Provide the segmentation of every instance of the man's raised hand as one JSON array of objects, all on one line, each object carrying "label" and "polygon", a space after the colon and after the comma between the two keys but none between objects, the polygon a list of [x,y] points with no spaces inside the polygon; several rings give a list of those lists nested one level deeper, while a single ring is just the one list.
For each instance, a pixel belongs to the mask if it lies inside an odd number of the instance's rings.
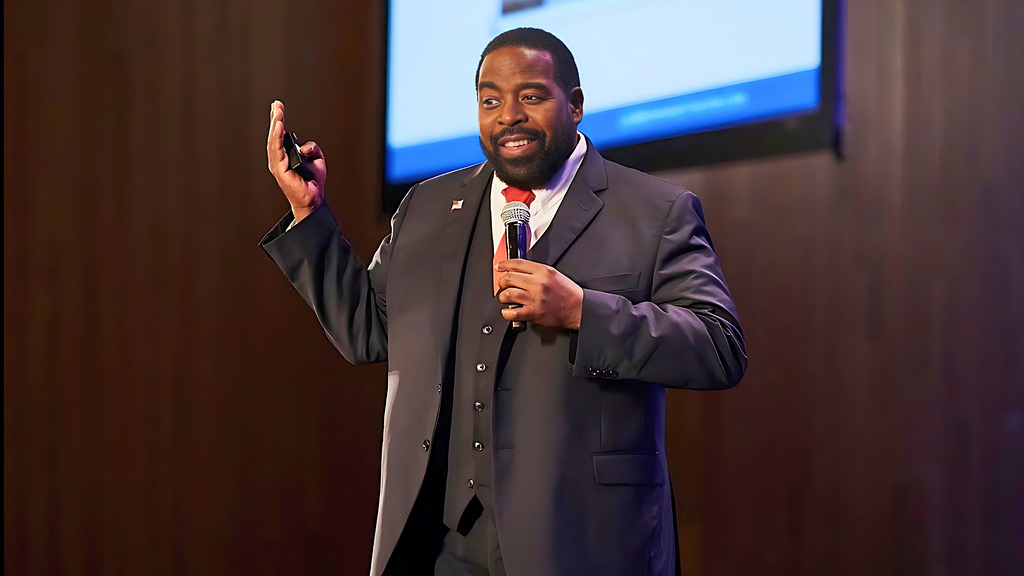
[{"label": "man's raised hand", "polygon": [[532,261],[519,259],[501,261],[494,269],[505,273],[499,280],[499,301],[508,304],[520,304],[518,308],[502,309],[502,315],[506,320],[532,322],[543,326],[556,327],[579,331],[584,294],[581,287],[552,267]]},{"label": "man's raised hand", "polygon": [[323,200],[327,170],[324,156],[318,145],[312,141],[307,142],[300,147],[302,153],[310,160],[311,168],[314,174],[314,179],[307,182],[295,172],[288,169],[288,157],[283,145],[285,108],[282,102],[276,100],[271,104],[270,117],[270,126],[267,144],[268,167],[291,206],[293,216],[297,222],[309,215]]}]

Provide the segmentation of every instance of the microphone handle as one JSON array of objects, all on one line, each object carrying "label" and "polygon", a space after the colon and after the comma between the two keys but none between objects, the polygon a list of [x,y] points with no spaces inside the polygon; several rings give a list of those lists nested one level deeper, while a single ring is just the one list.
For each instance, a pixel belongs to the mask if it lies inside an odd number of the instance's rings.
[{"label": "microphone handle", "polygon": [[[525,259],[527,250],[529,246],[529,228],[527,223],[511,222],[506,225],[506,237],[507,259]],[[528,323],[520,321],[512,321],[512,331],[519,332],[525,331]],[[513,308],[521,306],[516,304],[506,304],[505,308]]]}]

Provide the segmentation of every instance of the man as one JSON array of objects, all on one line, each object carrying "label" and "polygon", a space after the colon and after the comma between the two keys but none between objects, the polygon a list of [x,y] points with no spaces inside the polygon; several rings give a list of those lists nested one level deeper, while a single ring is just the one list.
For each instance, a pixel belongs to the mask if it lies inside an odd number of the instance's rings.
[{"label": "man", "polygon": [[[392,229],[366,269],[345,240],[324,200],[326,162],[316,143],[305,143],[302,151],[314,159],[315,180],[307,183],[287,169],[282,145],[284,106],[274,102],[268,144],[269,167],[293,208],[261,244],[315,311],[330,339],[350,362],[389,361],[379,508],[371,574],[635,575],[675,573],[676,556],[673,506],[664,448],[664,400],[666,388],[723,389],[738,383],[747,361],[735,309],[708,236],[697,197],[682,188],[604,160],[576,128],[582,118],[583,96],[573,56],[557,38],[537,29],[517,29],[497,36],[483,52],[477,73],[478,117],[485,163],[424,181],[408,191],[392,220]],[[530,204],[532,244],[527,260],[506,260],[499,210],[510,199]],[[510,320],[529,322],[525,332],[509,330]]]}]

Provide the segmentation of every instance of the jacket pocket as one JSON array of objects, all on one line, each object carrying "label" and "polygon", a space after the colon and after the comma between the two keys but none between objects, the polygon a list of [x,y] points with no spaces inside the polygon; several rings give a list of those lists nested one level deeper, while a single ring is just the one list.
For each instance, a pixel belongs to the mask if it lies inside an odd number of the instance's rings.
[{"label": "jacket pocket", "polygon": [[623,292],[637,289],[639,285],[640,275],[639,271],[632,273],[628,273],[605,275],[595,277],[580,282],[580,286],[584,288],[605,292]]},{"label": "jacket pocket", "polygon": [[598,484],[605,485],[637,484],[644,485],[663,485],[665,481],[663,471],[656,456],[643,454],[621,454],[617,453],[605,454],[598,453],[593,455],[595,473]]}]

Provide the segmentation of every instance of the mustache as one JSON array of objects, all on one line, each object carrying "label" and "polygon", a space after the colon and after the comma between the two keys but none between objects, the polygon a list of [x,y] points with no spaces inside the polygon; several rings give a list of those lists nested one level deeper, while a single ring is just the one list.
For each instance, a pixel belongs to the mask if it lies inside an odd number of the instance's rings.
[{"label": "mustache", "polygon": [[492,148],[496,150],[499,146],[499,141],[507,136],[520,135],[530,136],[543,143],[545,140],[545,135],[543,131],[521,127],[509,127],[490,137]]}]

